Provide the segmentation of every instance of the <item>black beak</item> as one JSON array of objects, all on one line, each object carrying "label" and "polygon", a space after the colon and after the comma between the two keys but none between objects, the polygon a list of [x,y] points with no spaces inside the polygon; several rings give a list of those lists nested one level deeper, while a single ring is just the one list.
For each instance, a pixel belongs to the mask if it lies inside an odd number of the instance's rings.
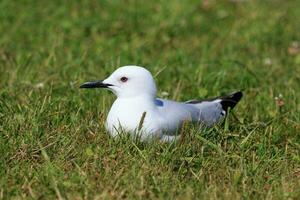
[{"label": "black beak", "polygon": [[93,81],[91,82],[87,82],[81,85],[80,84],[80,88],[108,88],[110,86],[114,86],[111,84],[103,83],[103,81]]}]

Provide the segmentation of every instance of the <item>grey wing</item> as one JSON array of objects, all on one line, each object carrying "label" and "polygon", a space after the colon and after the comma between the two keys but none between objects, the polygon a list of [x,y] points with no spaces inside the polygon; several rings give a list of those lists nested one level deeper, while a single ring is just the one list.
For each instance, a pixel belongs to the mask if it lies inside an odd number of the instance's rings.
[{"label": "grey wing", "polygon": [[168,130],[168,132],[172,132],[177,130],[177,129],[181,127],[182,123],[185,121],[194,121],[198,118],[199,114],[199,110],[194,106],[179,102],[169,100],[161,99],[156,99],[156,105],[161,117],[160,121],[165,130]]},{"label": "grey wing", "polygon": [[156,106],[159,112],[161,117],[160,121],[162,125],[166,130],[173,131],[177,129],[181,126],[184,121],[191,121],[206,124],[204,125],[210,126],[221,121],[225,117],[226,113],[229,108],[233,109],[242,97],[242,92],[238,91],[229,95],[208,100],[198,101],[193,100],[184,103],[168,100],[160,99],[156,99]]},{"label": "grey wing", "polygon": [[218,122],[223,119],[226,113],[223,109],[221,104],[221,100],[217,99],[218,100],[208,101],[203,101],[199,103],[195,104],[192,104],[192,106],[196,107],[198,110],[198,122],[202,123],[208,126],[210,126]]},{"label": "grey wing", "polygon": [[217,97],[212,99],[209,99],[201,101],[193,100],[185,102],[186,104],[191,105],[199,109],[199,121],[202,122],[207,125],[210,126],[218,122],[223,119],[226,114],[228,109],[233,109],[236,105],[241,99],[243,95],[241,91],[238,91],[231,94],[224,96]]}]

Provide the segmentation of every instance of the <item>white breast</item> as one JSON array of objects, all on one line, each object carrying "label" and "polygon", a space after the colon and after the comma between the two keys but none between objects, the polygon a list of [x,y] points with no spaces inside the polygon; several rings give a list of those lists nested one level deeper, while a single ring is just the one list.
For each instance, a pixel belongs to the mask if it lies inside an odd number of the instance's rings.
[{"label": "white breast", "polygon": [[[161,133],[160,121],[160,117],[156,111],[155,112],[156,107],[151,103],[146,102],[152,102],[143,99],[137,98],[132,98],[128,99],[124,98],[125,99],[117,99],[113,104],[107,118],[106,124],[106,128],[110,134],[114,137],[118,135],[119,133],[124,132],[128,132],[132,134],[136,134],[142,121],[142,128],[140,132],[142,139],[151,136],[155,136],[159,137]],[[143,121],[142,118],[144,112],[146,113]]]}]

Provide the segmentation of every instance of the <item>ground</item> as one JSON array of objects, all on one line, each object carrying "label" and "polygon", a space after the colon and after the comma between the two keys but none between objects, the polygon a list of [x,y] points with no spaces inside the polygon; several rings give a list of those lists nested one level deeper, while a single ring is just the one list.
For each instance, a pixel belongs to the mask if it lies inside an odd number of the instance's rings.
[{"label": "ground", "polygon": [[[19,1],[1,0],[0,5],[0,105],[0,198],[9,199],[202,199],[300,199],[300,64],[300,0],[272,0],[252,1],[248,0],[158,1],[87,1]],[[155,142],[145,144],[125,138],[114,140],[110,138],[104,128],[105,117],[115,97],[111,93],[101,90],[79,90],[79,85],[88,80],[103,79],[119,66],[129,64],[145,66],[154,74],[158,89],[158,96],[182,101],[216,96],[243,89],[244,97],[225,122],[213,128],[200,131],[192,128],[181,129],[184,138],[177,144],[166,144]]]}]

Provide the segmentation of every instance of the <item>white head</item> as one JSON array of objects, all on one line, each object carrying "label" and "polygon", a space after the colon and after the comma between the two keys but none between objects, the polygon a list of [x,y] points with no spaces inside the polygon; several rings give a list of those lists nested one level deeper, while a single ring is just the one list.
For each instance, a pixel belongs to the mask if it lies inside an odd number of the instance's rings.
[{"label": "white head", "polygon": [[109,77],[102,81],[90,82],[85,83],[80,86],[82,88],[107,88],[113,92],[119,98],[129,98],[136,97],[141,95],[154,98],[156,95],[156,86],[152,76],[150,72],[146,69],[142,67],[136,66],[123,66],[114,71]]}]

